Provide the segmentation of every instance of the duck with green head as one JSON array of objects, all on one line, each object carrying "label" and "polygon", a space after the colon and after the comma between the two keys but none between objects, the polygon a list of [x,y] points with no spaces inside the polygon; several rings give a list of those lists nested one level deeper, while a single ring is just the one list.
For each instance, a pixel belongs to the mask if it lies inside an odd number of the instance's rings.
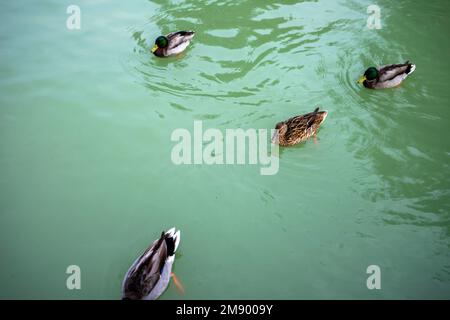
[{"label": "duck with green head", "polygon": [[398,86],[416,69],[416,65],[410,63],[407,61],[402,64],[394,64],[383,66],[379,68],[371,67],[366,70],[364,74],[358,81],[358,83],[363,84],[365,88],[374,89],[379,89],[390,88]]},{"label": "duck with green head", "polygon": [[165,36],[160,36],[155,40],[155,44],[151,50],[154,55],[160,57],[167,57],[179,54],[185,50],[190,43],[191,39],[194,37],[195,33],[194,31],[178,31],[169,34]]}]

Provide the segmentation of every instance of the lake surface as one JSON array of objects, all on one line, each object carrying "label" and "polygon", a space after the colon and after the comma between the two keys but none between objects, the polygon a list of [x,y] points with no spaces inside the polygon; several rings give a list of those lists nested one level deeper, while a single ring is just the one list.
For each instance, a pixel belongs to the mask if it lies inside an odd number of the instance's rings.
[{"label": "lake surface", "polygon": [[[181,230],[181,242],[173,269],[185,288],[185,296],[180,295],[172,283],[160,299],[375,299],[450,298],[450,174],[449,1],[376,1],[381,10],[381,30],[367,28],[367,8],[372,1],[276,1],[269,5],[254,1],[76,1],[81,9],[81,30],[66,29],[67,8],[73,1],[1,1],[0,8],[0,298],[119,299],[122,278],[132,262],[163,230],[175,226]],[[313,110],[317,105],[330,112],[315,141],[280,150],[280,167],[277,175],[261,176],[258,165],[173,165],[171,133],[177,128],[192,129],[194,121],[201,120],[204,126],[224,131],[229,128],[273,128],[278,121]],[[368,66],[403,62],[410,59],[418,68],[399,88],[371,92],[355,82]],[[149,52],[156,36],[180,29],[197,31],[193,43],[180,58],[158,59]],[[81,269],[81,290],[66,289],[66,267],[77,264]],[[369,290],[366,285],[368,265],[378,265],[381,270],[381,290]]]}]

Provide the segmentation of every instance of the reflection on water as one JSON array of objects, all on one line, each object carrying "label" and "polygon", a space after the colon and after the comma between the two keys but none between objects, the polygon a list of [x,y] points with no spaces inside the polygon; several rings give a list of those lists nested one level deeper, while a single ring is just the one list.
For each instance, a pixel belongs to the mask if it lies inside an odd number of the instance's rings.
[{"label": "reflection on water", "polygon": [[[131,261],[165,228],[175,226],[182,230],[182,240],[174,269],[186,288],[186,299],[410,298],[448,298],[450,274],[449,265],[450,191],[448,125],[450,92],[448,88],[448,37],[450,6],[448,1],[377,0],[382,16],[382,30],[366,29],[367,6],[374,1],[229,1],[115,1],[82,3],[83,27],[79,33],[66,33],[60,6],[3,2],[0,12],[5,28],[1,28],[0,67],[5,76],[0,80],[0,129],[1,133],[0,266],[1,298],[19,297],[120,298],[120,282]],[[176,166],[169,160],[172,148],[171,133],[178,128],[192,128],[194,120],[202,120],[205,128],[273,128],[278,121],[314,110],[317,106],[330,112],[316,138],[293,147],[280,149],[280,170],[276,176],[260,176],[258,166]],[[418,68],[398,89],[370,92],[355,82],[368,66],[401,62],[410,59]],[[149,52],[156,37],[179,29],[194,29],[197,35],[182,56],[159,60]],[[86,278],[81,292],[68,292],[64,287],[64,270],[68,263],[79,263]],[[380,292],[368,291],[365,285],[366,269],[369,264],[381,265],[384,281]],[[180,299],[171,285],[161,299]],[[28,250],[31,242],[37,250]]]},{"label": "reflection on water", "polygon": [[[170,94],[172,107],[182,112],[201,111],[195,119],[218,120],[217,125],[224,127],[261,125],[270,128],[275,123],[296,114],[305,113],[317,105],[329,111],[331,116],[319,134],[319,143],[314,146],[319,149],[328,146],[323,140],[337,137],[350,154],[354,172],[352,189],[366,201],[374,204],[380,214],[372,220],[390,225],[409,225],[427,227],[442,227],[445,235],[449,235],[449,184],[446,154],[439,154],[439,147],[432,147],[435,137],[428,135],[434,123],[444,121],[439,115],[425,110],[417,104],[433,99],[432,83],[417,83],[422,67],[399,88],[377,92],[363,89],[355,80],[368,67],[419,59],[411,51],[410,43],[392,41],[394,31],[390,29],[374,33],[369,37],[358,37],[364,24],[365,4],[349,1],[343,6],[328,2],[320,18],[316,18],[317,1],[285,1],[269,4],[228,1],[209,1],[207,6],[196,1],[184,1],[174,6],[163,1],[156,1],[160,6],[148,23],[154,27],[134,31],[132,35],[136,42],[136,72],[140,74],[140,82],[154,94]],[[198,31],[191,46],[182,57],[162,60],[149,57],[150,40],[156,36],[155,32],[167,33],[182,28]],[[314,170],[315,166],[307,163],[289,163],[295,154],[310,152],[311,141],[291,148],[279,150],[287,172]],[[392,25],[396,10],[403,10],[405,3],[399,1],[396,5],[383,7],[384,25]],[[254,110],[232,118],[226,110],[235,105]],[[261,200],[265,203],[280,200],[278,196],[262,191]],[[207,102],[208,113],[197,104],[193,105],[185,98],[202,99]],[[443,245],[448,244],[448,238],[443,238]],[[443,100],[434,101],[439,105]],[[336,145],[330,149],[336,151]]]},{"label": "reflection on water", "polygon": [[[260,3],[212,1],[205,10],[204,4],[196,1],[186,1],[175,6],[164,1],[149,22],[156,27],[151,29],[152,34],[141,30],[132,30],[132,36],[136,41],[136,51],[139,55],[140,63],[135,67],[141,75],[143,84],[155,92],[164,92],[182,98],[188,96],[206,97],[241,105],[258,106],[276,101],[292,102],[292,98],[280,99],[265,93],[279,90],[295,90],[295,83],[292,83],[292,75],[297,78],[303,74],[302,70],[306,61],[299,60],[299,54],[303,53],[307,56],[319,56],[319,39],[339,28],[344,28],[352,20],[340,19],[333,21],[325,21],[313,28],[306,26],[311,18],[307,16],[295,17],[288,11],[299,9],[308,4],[295,1],[269,5]],[[167,33],[179,29],[196,29],[196,36],[187,52],[180,58],[154,59],[148,55],[152,39],[156,37],[155,32]],[[230,20],[236,27],[230,29]],[[326,70],[322,68],[322,78]]]},{"label": "reflection on water", "polygon": [[[336,9],[340,13],[331,19],[313,20],[308,13],[314,12],[314,2],[287,1],[268,5],[242,2],[210,1],[208,9],[194,1],[183,2],[176,8],[162,1],[158,10],[151,20],[158,29],[165,33],[180,28],[195,29],[197,34],[185,57],[163,61],[147,57],[149,46],[142,37],[143,31],[135,31],[136,45],[141,48],[137,70],[141,75],[143,85],[154,91],[168,93],[181,99],[192,96],[210,100],[210,108],[214,108],[214,101],[226,101],[229,106],[235,104],[252,107],[263,107],[262,112],[254,111],[240,115],[241,120],[229,119],[221,110],[213,118],[222,119],[221,126],[237,125],[251,128],[253,123],[262,123],[267,127],[291,115],[281,109],[284,104],[299,105],[296,114],[302,114],[318,104],[332,113],[325,127],[329,127],[327,138],[337,134],[353,157],[358,173],[352,181],[363,199],[377,204],[383,215],[376,217],[387,224],[409,224],[417,226],[441,226],[448,233],[448,193],[449,181],[441,176],[449,171],[444,158],[439,164],[427,155],[434,152],[428,148],[427,129],[431,120],[443,120],[417,107],[417,101],[426,101],[432,98],[430,85],[420,85],[409,79],[402,87],[382,92],[366,91],[356,84],[357,77],[369,66],[400,62],[415,58],[406,44],[391,41],[392,31],[375,33],[370,37],[357,38],[357,34],[361,32],[361,19],[356,18],[367,6],[348,0],[346,9],[329,3],[329,13]],[[402,2],[383,11],[385,25],[390,25],[392,12],[405,7]],[[279,155],[283,158],[285,153],[307,152],[304,143],[287,151],[282,148]],[[192,107],[185,107],[185,100],[171,105],[183,111],[192,111]],[[312,99],[298,101],[298,92],[310,94]],[[429,167],[435,168],[437,174],[430,175]]]}]

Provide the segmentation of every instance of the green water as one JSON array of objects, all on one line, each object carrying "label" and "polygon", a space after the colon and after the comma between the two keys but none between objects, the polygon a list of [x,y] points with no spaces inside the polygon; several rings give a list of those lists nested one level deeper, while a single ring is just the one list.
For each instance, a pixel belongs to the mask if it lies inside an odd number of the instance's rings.
[{"label": "green water", "polygon": [[[353,299],[450,298],[450,266],[449,87],[449,1],[380,1],[382,30],[371,30],[366,27],[368,1],[278,1],[268,5],[260,1],[75,1],[81,7],[81,30],[66,29],[67,8],[73,1],[1,1],[0,9],[0,298],[119,299],[122,278],[130,264],[163,230],[176,225],[183,235],[173,270],[186,288],[182,297],[172,283],[160,299]],[[171,133],[178,128],[192,129],[194,120],[202,120],[206,128],[273,128],[278,121],[312,110],[318,105],[330,112],[316,140],[280,151],[280,171],[274,176],[261,176],[256,165],[176,166],[171,162]],[[398,89],[370,92],[355,83],[367,66],[402,62],[409,58],[418,68]],[[196,29],[196,37],[181,58],[157,59],[148,52],[156,36],[180,29]],[[66,267],[73,264],[81,267],[81,290],[66,289]],[[381,267],[382,290],[368,290],[366,268],[373,264]]]}]

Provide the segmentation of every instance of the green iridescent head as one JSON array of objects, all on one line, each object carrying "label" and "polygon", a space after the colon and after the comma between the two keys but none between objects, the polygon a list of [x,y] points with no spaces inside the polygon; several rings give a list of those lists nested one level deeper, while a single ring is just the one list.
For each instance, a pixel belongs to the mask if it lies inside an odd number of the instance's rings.
[{"label": "green iridescent head", "polygon": [[378,78],[379,72],[375,67],[370,67],[365,71],[364,76],[365,76],[367,80],[372,81],[370,80],[374,80]]},{"label": "green iridescent head", "polygon": [[155,45],[159,47],[157,48],[166,48],[168,46],[169,42],[167,38],[168,37],[163,36],[159,36],[155,41]]},{"label": "green iridescent head", "polygon": [[358,81],[358,83],[362,84],[365,81],[372,81],[377,79],[379,75],[379,73],[378,69],[374,67],[370,67],[365,71],[364,75],[362,75]]}]

